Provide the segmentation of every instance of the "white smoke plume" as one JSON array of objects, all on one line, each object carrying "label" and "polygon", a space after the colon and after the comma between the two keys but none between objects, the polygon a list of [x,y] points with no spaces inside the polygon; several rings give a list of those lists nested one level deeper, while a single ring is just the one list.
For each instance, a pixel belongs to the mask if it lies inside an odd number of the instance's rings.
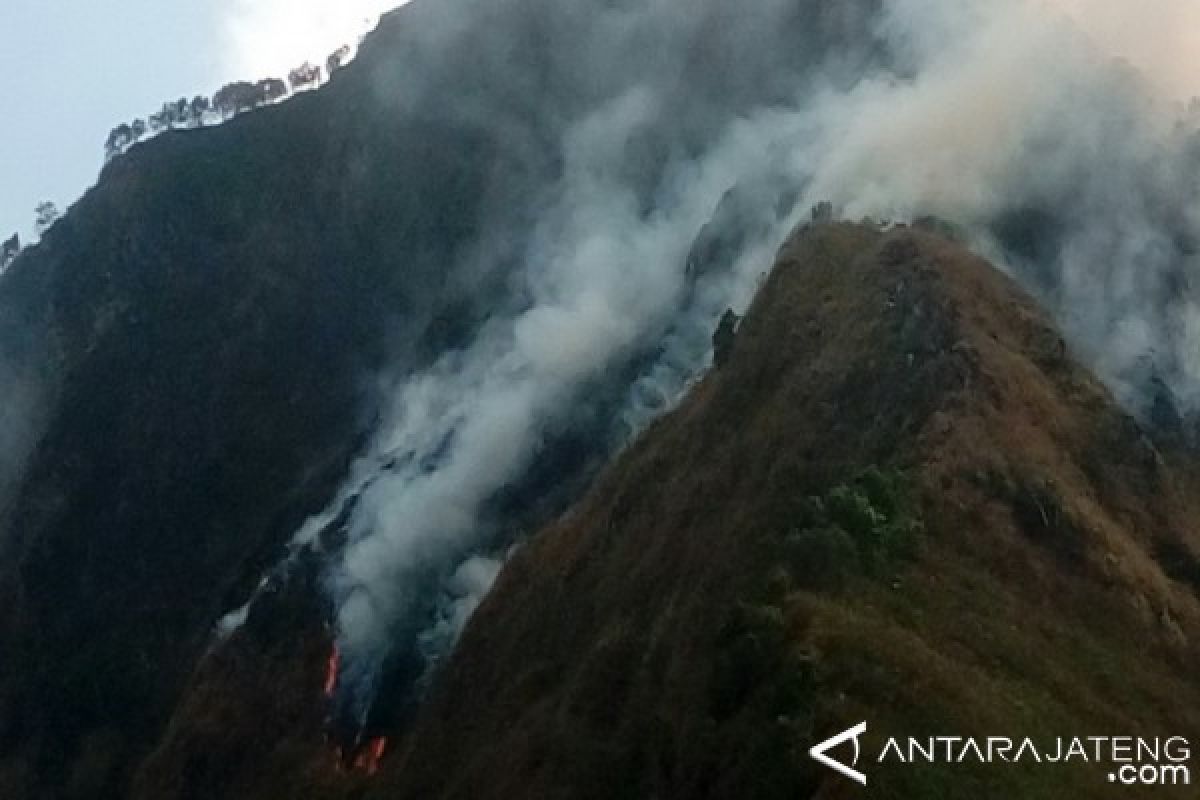
[{"label": "white smoke plume", "polygon": [[[869,77],[849,91],[819,98],[807,111],[819,132],[812,147],[797,157],[814,165],[808,197],[830,198],[849,215],[870,214],[901,218],[932,213],[960,223],[973,235],[977,246],[1014,271],[1057,313],[1071,340],[1135,411],[1145,411],[1147,378],[1162,381],[1179,411],[1191,412],[1200,398],[1197,299],[1189,287],[1200,220],[1196,188],[1200,170],[1194,112],[1185,108],[1186,74],[1200,87],[1197,54],[1176,31],[1196,31],[1197,7],[1180,1],[1140,5],[1089,2],[944,3],[939,0],[893,0],[885,17],[888,31],[904,44],[916,80],[896,81],[886,75]],[[1023,214],[1037,224],[1015,234],[1040,253],[1013,252],[996,240]],[[932,14],[938,21],[936,37],[926,22]]]},{"label": "white smoke plume", "polygon": [[[377,461],[392,464],[359,490],[347,545],[333,574],[340,648],[350,669],[363,667],[367,697],[385,651],[380,648],[439,587],[429,579],[459,576],[481,543],[480,509],[494,493],[518,479],[537,455],[547,428],[567,423],[582,390],[614,372],[639,349],[667,334],[684,299],[687,252],[724,192],[745,175],[763,171],[769,156],[732,129],[708,164],[685,164],[664,178],[674,184],[671,199],[646,216],[634,192],[621,182],[625,144],[654,111],[651,95],[636,88],[580,119],[563,138],[564,191],[533,231],[519,289],[529,305],[513,315],[492,318],[469,348],[448,354],[430,370],[398,381],[390,414],[375,443]],[[670,342],[678,351],[679,368],[648,372],[626,410],[631,418],[646,418],[644,395],[658,408],[677,396],[689,372],[701,366],[715,318],[734,295],[743,297],[768,254],[762,253],[705,290],[713,295],[689,306],[703,321],[690,332],[676,331]],[[436,641],[450,641],[444,620],[438,623]],[[467,615],[455,614],[449,622],[460,625]],[[490,581],[475,582],[476,596]]]},{"label": "white smoke plume", "polygon": [[725,307],[744,308],[778,245],[811,203],[830,199],[846,216],[900,219],[935,213],[963,227],[974,243],[1027,283],[1059,316],[1073,341],[1134,409],[1143,410],[1152,377],[1185,413],[1200,401],[1200,316],[1189,284],[1200,239],[1200,142],[1184,107],[1198,51],[1181,31],[1198,31],[1191,2],[1113,5],[1109,0],[859,0],[855,2],[678,0],[419,0],[399,15],[389,65],[370,76],[380,102],[396,105],[409,117],[486,130],[499,151],[497,174],[524,187],[520,202],[497,178],[495,215],[479,220],[477,238],[459,251],[481,273],[509,264],[505,291],[470,343],[416,373],[397,371],[378,433],[336,500],[296,536],[300,546],[336,523],[346,535],[329,570],[348,703],[365,715],[390,654],[448,646],[496,571],[482,568],[516,532],[497,530],[485,513],[489,501],[535,465],[550,432],[565,427],[596,387],[623,381],[627,399],[615,413],[631,431],[668,406],[707,363],[710,331]]}]

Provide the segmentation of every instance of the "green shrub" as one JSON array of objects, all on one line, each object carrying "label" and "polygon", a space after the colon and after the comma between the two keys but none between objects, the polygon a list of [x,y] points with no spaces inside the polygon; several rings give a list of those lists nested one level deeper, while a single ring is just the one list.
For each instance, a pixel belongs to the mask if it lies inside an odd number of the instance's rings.
[{"label": "green shrub", "polygon": [[918,537],[924,526],[914,514],[907,481],[902,473],[870,467],[845,484],[833,487],[822,496],[810,497],[802,504],[796,524],[783,540],[789,569],[800,585],[814,589],[838,589],[852,575],[859,572],[878,577],[897,562],[915,556]]},{"label": "green shrub", "polygon": [[778,606],[738,603],[721,626],[717,642],[718,650],[710,696],[710,710],[718,720],[725,718],[742,706],[756,687],[778,668],[780,656],[786,646],[786,635],[783,611]]},{"label": "green shrub", "polygon": [[718,632],[717,655],[710,692],[710,710],[716,720],[726,719],[747,704],[753,695],[771,717],[806,717],[811,707],[815,682],[812,662],[794,649],[787,632],[784,610],[775,605],[740,602],[731,610]]}]

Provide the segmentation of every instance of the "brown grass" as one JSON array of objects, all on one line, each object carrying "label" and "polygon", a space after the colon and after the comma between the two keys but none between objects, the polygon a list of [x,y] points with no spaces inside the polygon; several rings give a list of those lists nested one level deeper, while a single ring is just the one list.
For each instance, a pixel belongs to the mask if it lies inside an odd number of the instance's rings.
[{"label": "brown grass", "polygon": [[[1191,455],[1161,455],[1069,353],[1043,314],[1012,282],[956,245],[916,231],[833,225],[802,232],[787,247],[741,327],[726,366],[710,375],[677,412],[662,420],[616,462],[586,500],[517,555],[470,627],[422,721],[371,797],[850,797],[840,780],[813,768],[803,754],[816,738],[868,717],[874,737],[939,732],[1050,736],[1106,731],[1166,735],[1200,733],[1200,686],[1192,671],[1200,638],[1200,607],[1193,587],[1167,576],[1157,554],[1168,540],[1175,555],[1200,552],[1192,525],[1197,494]],[[803,497],[828,490],[870,464],[900,468],[912,476],[926,529],[917,560],[837,591],[815,593],[780,582],[776,543]],[[1053,770],[890,770],[880,772],[871,793],[886,797],[1117,797],[1096,767]],[[730,610],[747,603],[783,614],[786,644],[768,646],[735,707],[715,715],[710,699]],[[797,677],[810,671],[816,683],[804,708],[778,706]]]}]

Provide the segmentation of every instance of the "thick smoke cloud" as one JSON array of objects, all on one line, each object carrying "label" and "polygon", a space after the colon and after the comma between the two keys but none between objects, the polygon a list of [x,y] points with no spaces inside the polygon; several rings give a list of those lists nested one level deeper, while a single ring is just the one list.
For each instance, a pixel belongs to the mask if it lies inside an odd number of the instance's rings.
[{"label": "thick smoke cloud", "polygon": [[1100,53],[1127,61],[1162,99],[1173,101],[1193,96],[1198,90],[1197,84],[1200,71],[1200,6],[1188,0],[1152,0],[1142,4],[1098,2],[1094,0],[1050,0],[1049,7],[1062,14],[1091,40],[1090,44]]},{"label": "thick smoke cloud", "polygon": [[[845,216],[902,219],[933,213],[961,226],[975,246],[993,256],[1045,299],[1079,347],[1134,410],[1146,411],[1153,386],[1184,414],[1200,401],[1199,318],[1189,283],[1200,221],[1194,195],[1200,148],[1189,124],[1175,125],[1178,74],[1159,72],[1161,53],[1116,35],[1150,30],[1087,16],[1109,3],[965,2],[961,0],[862,0],[858,2],[677,0],[424,0],[391,21],[388,58],[369,76],[377,102],[399,108],[403,117],[486,133],[497,165],[471,239],[456,249],[456,274],[505,274],[487,317],[470,340],[422,369],[389,376],[386,408],[374,440],[329,508],[298,532],[295,546],[324,541],[332,528],[345,538],[331,553],[328,583],[335,605],[346,704],[361,720],[391,657],[404,652],[422,671],[448,646],[495,574],[496,557],[516,533],[489,511],[496,498],[537,467],[549,440],[574,426],[585,407],[606,452],[674,401],[708,361],[710,333],[725,307],[744,308],[780,242],[813,203],[830,199]],[[1192,13],[1184,3],[1162,3],[1161,14]]]},{"label": "thick smoke cloud", "polygon": [[[347,712],[361,720],[387,667],[423,675],[453,638],[496,572],[488,564],[516,534],[490,508],[540,464],[550,440],[578,427],[583,408],[591,449],[606,452],[676,399],[707,358],[711,331],[726,306],[746,303],[782,237],[796,187],[778,171],[788,152],[775,127],[750,120],[764,109],[783,108],[809,74],[848,74],[868,60],[871,46],[845,47],[866,23],[868,3],[798,14],[794,2],[764,2],[754,15],[712,1],[682,15],[674,2],[609,3],[509,0],[502,2],[419,3],[406,9],[390,56],[371,78],[378,102],[441,128],[479,132],[494,148],[496,180],[486,186],[475,238],[462,244],[446,272],[461,276],[509,271],[470,343],[446,353],[424,370],[396,374],[376,438],[335,502],[299,532],[295,545],[323,541],[330,528],[345,536],[329,572],[343,667],[340,683]],[[768,61],[744,58],[765,45],[781,55]]]},{"label": "thick smoke cloud", "polygon": [[[1195,270],[1199,141],[1193,115],[1179,97],[1181,66],[1196,63],[1195,55],[1179,49],[1167,60],[1162,50],[1141,62],[1157,32],[1197,17],[1189,3],[1163,2],[1150,9],[1114,11],[1112,4],[943,3],[932,0],[894,0],[883,23],[907,57],[915,80],[897,81],[885,74],[868,77],[850,91],[821,97],[807,111],[819,131],[812,149],[797,156],[815,166],[807,197],[831,198],[849,215],[870,214],[900,218],[933,213],[964,226],[977,247],[1011,269],[1053,309],[1074,344],[1131,409],[1144,415],[1164,402],[1184,417],[1194,412],[1200,399],[1200,360],[1195,347],[1200,321],[1189,277]],[[939,20],[937,37],[928,35],[931,14]],[[1159,40],[1168,50],[1177,36]]]}]

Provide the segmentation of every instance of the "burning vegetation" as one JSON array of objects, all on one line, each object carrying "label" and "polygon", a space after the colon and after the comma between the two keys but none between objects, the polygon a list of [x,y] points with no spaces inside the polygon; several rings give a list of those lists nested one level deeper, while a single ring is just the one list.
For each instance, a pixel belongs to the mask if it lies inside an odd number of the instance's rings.
[{"label": "burning vegetation", "polygon": [[380,762],[385,752],[387,744],[387,737],[380,736],[370,738],[358,748],[358,752],[354,757],[352,766],[354,770],[362,772],[369,776],[375,775],[378,771]]},{"label": "burning vegetation", "polygon": [[331,648],[331,650],[327,660],[325,677],[323,685],[323,692],[326,698],[332,698],[336,685],[340,659],[339,652],[335,644]]},{"label": "burning vegetation", "polygon": [[335,698],[341,659],[337,644],[333,643],[326,661],[325,672],[322,687],[323,695],[331,709],[326,725],[326,738],[333,750],[336,767],[339,772],[353,772],[373,776],[378,773],[380,763],[386,750],[388,741],[386,736],[365,737],[361,727],[350,736],[337,725],[332,709]]}]

